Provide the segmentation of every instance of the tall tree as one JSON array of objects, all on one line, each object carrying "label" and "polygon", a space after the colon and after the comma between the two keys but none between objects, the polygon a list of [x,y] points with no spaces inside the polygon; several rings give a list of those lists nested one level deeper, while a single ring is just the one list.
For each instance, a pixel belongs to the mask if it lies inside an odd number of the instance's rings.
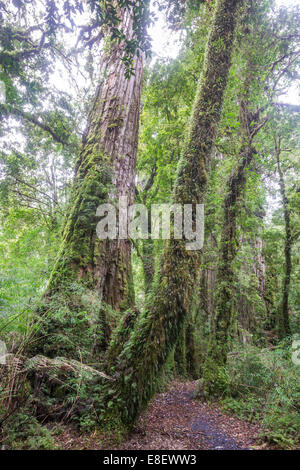
[{"label": "tall tree", "polygon": [[[247,43],[244,36],[244,52],[246,59],[243,75],[243,83],[239,93],[240,108],[239,112],[240,132],[240,144],[238,152],[238,162],[227,182],[223,208],[223,215],[216,281],[215,309],[213,314],[208,349],[203,370],[204,394],[223,394],[226,387],[226,379],[225,366],[230,343],[230,330],[233,324],[235,281],[235,263],[239,244],[238,225],[241,213],[241,206],[246,187],[249,171],[257,153],[254,144],[255,137],[268,121],[268,117],[262,118],[261,114],[270,106],[277,93],[278,77],[282,77],[293,65],[284,63],[287,57],[292,54],[290,44],[285,46],[286,53],[283,57],[280,44],[270,54],[268,49],[261,49],[261,41],[266,41],[266,45],[274,42],[273,31],[266,36],[265,30],[269,28],[269,24],[265,17],[265,5],[255,4],[251,6],[250,24],[246,35]],[[268,87],[263,88],[260,83],[262,71],[268,68]],[[269,97],[264,97],[265,89],[269,91]],[[256,102],[260,99],[264,105],[260,106]],[[255,34],[251,33],[256,25]],[[276,73],[273,71],[277,65]]]},{"label": "tall tree", "polygon": [[[58,296],[67,304],[71,313],[85,311],[88,297],[88,303],[93,306],[94,323],[99,324],[101,340],[96,340],[98,347],[105,348],[109,335],[109,329],[105,320],[105,303],[117,310],[122,310],[133,304],[134,298],[131,264],[131,243],[128,239],[101,240],[97,237],[96,228],[97,222],[96,211],[100,204],[110,201],[115,204],[121,196],[127,197],[129,205],[134,202],[134,192],[136,168],[137,145],[143,65],[143,55],[136,51],[133,58],[135,73],[128,76],[124,43],[111,38],[108,29],[106,46],[101,66],[102,82],[98,86],[91,111],[88,118],[88,123],[77,162],[70,204],[70,211],[65,223],[61,247],[49,281],[41,313],[41,323],[47,327],[41,331],[47,337],[41,347],[49,355],[56,355],[59,347],[55,338],[57,327],[55,320],[51,316],[53,300]],[[121,19],[119,27],[125,36],[125,41],[130,41],[135,35],[132,11],[124,8],[118,10]],[[78,284],[75,292],[73,282]],[[72,349],[68,354],[73,354]]]},{"label": "tall tree", "polygon": [[235,280],[234,263],[238,250],[237,225],[241,207],[240,200],[244,192],[247,179],[247,172],[256,152],[253,143],[253,139],[266,120],[258,124],[258,114],[250,112],[246,102],[242,100],[240,111],[240,118],[242,125],[242,142],[239,155],[239,159],[240,163],[230,176],[227,186],[226,194],[223,206],[224,210],[222,231],[221,235],[219,261],[216,278],[217,288],[215,311],[213,318],[213,322],[209,345],[206,360],[203,368],[204,392],[212,394],[224,392],[224,373],[223,368],[226,363],[228,347],[228,337],[233,318],[233,301],[234,297],[233,293]]},{"label": "tall tree", "polygon": [[[108,351],[109,362],[115,365],[110,371],[116,380],[104,396],[103,404],[106,417],[112,426],[122,424],[129,428],[156,390],[157,381],[170,352],[176,344],[186,318],[190,310],[193,290],[198,274],[201,256],[199,251],[187,251],[184,240],[172,240],[166,243],[157,282],[153,290],[153,296],[144,314],[140,316],[129,339],[125,344],[121,353],[117,358],[109,358],[116,350]],[[242,3],[238,0],[217,0],[211,29],[207,43],[204,65],[197,91],[182,157],[179,168],[174,197],[174,202],[182,204],[203,203],[207,184],[207,173],[218,127],[231,59],[238,6]]]},{"label": "tall tree", "polygon": [[284,214],[285,228],[285,246],[284,250],[285,256],[285,271],[283,285],[283,292],[278,321],[280,339],[283,338],[291,334],[291,331],[289,317],[289,295],[292,266],[291,250],[292,248],[292,238],[289,203],[285,186],[285,182],[280,160],[281,148],[281,139],[275,137],[275,150],[277,167],[279,176],[280,190]]}]

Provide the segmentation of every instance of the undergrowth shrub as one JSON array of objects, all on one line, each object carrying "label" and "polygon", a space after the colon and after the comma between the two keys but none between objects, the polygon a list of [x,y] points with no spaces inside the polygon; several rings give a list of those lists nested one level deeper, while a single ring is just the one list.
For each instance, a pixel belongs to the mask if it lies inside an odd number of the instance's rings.
[{"label": "undergrowth shrub", "polygon": [[233,413],[242,418],[255,422],[260,421],[263,425],[261,436],[268,442],[282,448],[294,448],[299,446],[300,426],[300,395],[299,376],[300,366],[293,363],[291,359],[291,348],[286,344],[282,343],[270,350],[266,349],[261,350],[252,346],[245,347],[230,355],[227,366],[228,378],[228,388],[226,396],[222,400],[224,409]]},{"label": "undergrowth shrub", "polygon": [[13,415],[6,422],[2,432],[2,443],[4,447],[13,450],[50,450],[57,449],[58,447],[53,436],[53,432],[47,427],[39,423],[36,418],[31,415],[29,409],[23,408],[17,413]]}]

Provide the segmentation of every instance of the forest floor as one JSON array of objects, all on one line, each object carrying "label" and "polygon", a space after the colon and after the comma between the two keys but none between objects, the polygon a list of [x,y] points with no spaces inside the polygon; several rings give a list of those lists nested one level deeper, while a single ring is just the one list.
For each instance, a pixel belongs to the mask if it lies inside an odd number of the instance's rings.
[{"label": "forest floor", "polygon": [[98,433],[90,435],[80,435],[71,428],[66,427],[62,434],[57,437],[57,444],[64,449],[102,449],[111,450],[115,449],[130,450],[203,450],[210,449],[225,450],[262,449],[265,445],[259,445],[258,437],[261,430],[259,425],[247,422],[223,413],[219,406],[200,402],[194,399],[193,395],[197,385],[197,381],[185,382],[173,381],[165,392],[157,394],[150,404],[146,412],[140,417],[139,421],[128,439],[119,445],[110,443]]}]

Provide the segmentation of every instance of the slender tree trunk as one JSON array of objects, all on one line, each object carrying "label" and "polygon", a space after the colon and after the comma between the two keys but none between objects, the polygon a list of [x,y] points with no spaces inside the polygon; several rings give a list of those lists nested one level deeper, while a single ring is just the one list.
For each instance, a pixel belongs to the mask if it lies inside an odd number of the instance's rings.
[{"label": "slender tree trunk", "polygon": [[187,327],[186,323],[185,323],[182,328],[175,347],[174,352],[174,367],[176,375],[180,376],[181,377],[186,377],[187,375],[187,360],[186,337],[186,331]]},{"label": "slender tree trunk", "polygon": [[[205,394],[217,395],[224,392],[225,384],[225,377],[223,369],[227,361],[227,357],[230,325],[232,325],[233,315],[234,282],[235,278],[234,271],[234,262],[238,249],[237,227],[238,217],[240,213],[240,199],[244,192],[247,179],[247,170],[252,161],[255,154],[255,150],[252,143],[254,137],[261,127],[261,124],[256,125],[255,121],[259,116],[254,117],[243,100],[240,107],[240,118],[242,130],[242,142],[239,154],[239,158],[240,164],[231,175],[227,184],[227,191],[224,202],[224,214],[219,255],[219,261],[216,279],[217,291],[215,305],[215,314],[213,314],[210,338],[205,363],[203,369],[203,374],[204,390]],[[249,77],[246,77],[246,85],[247,83]]]},{"label": "slender tree trunk", "polygon": [[276,317],[275,298],[275,294],[278,290],[277,282],[278,278],[277,274],[274,268],[270,254],[266,260],[266,276],[264,297],[264,301],[266,306],[267,322],[266,327],[268,339],[269,342],[273,343],[276,336],[275,329],[276,331]]},{"label": "slender tree trunk", "polygon": [[[129,240],[101,241],[97,238],[95,227],[97,206],[108,197],[117,202],[120,196],[127,196],[129,205],[134,203],[137,147],[143,63],[142,57],[134,57],[135,75],[126,80],[125,67],[122,61],[122,47],[115,42],[104,55],[101,68],[103,79],[97,90],[81,152],[76,167],[75,185],[73,193],[75,201],[64,231],[64,241],[61,254],[58,260],[58,276],[55,269],[50,284],[50,288],[60,281],[61,266],[69,265],[78,279],[87,281],[103,300],[114,308],[125,308],[134,302],[132,287],[131,256],[131,245]],[[129,12],[123,13],[121,27],[128,38],[132,38],[132,19]],[[103,174],[106,170],[109,174],[110,184],[105,185]],[[97,185],[101,185],[100,197],[97,197]],[[87,217],[83,225],[81,222],[81,217]]]},{"label": "slender tree trunk", "polygon": [[[60,251],[48,284],[43,311],[47,311],[56,295],[62,296],[66,299],[60,301],[68,304],[71,311],[89,310],[93,305],[93,312],[98,328],[106,330],[106,335],[102,331],[100,343],[105,347],[109,336],[109,327],[105,322],[103,310],[106,304],[117,310],[124,310],[134,304],[134,296],[131,265],[131,244],[129,240],[100,240],[96,233],[97,218],[96,213],[98,206],[107,202],[118,203],[120,196],[127,197],[128,204],[134,203],[137,148],[143,65],[143,57],[135,55],[134,60],[135,74],[128,79],[125,75],[126,69],[123,60],[123,44],[119,45],[116,40],[106,45],[107,49],[103,57],[101,67],[102,83],[98,86],[91,111],[88,118],[88,125],[76,165],[75,176],[71,199],[70,212],[67,216]],[[121,21],[120,26],[130,40],[133,36],[133,20],[128,10],[120,10]],[[44,344],[52,341],[52,329],[55,336],[56,325],[50,319],[49,331],[44,331]],[[47,348],[47,352],[51,355],[58,353],[54,345],[52,349]],[[74,283],[77,287],[75,292]]]},{"label": "slender tree trunk", "polygon": [[[144,279],[144,283],[145,293],[148,294],[151,288],[153,282],[155,271],[155,262],[154,241],[151,237],[151,221],[148,217],[148,230],[149,238],[145,240],[142,240],[142,244],[141,257],[143,269]],[[138,193],[138,201],[147,206],[148,214],[150,214],[151,208],[151,202],[152,198],[149,199],[149,193],[154,184],[157,171],[157,165],[156,156],[153,167],[148,180],[143,191]]]},{"label": "slender tree trunk", "polygon": [[155,270],[155,265],[154,246],[154,242],[152,239],[142,240],[142,263],[143,267],[144,279],[145,293],[148,294],[151,288],[153,281]]},{"label": "slender tree trunk", "polygon": [[195,329],[194,322],[192,316],[190,316],[189,320],[186,327],[186,332],[185,336],[186,344],[186,367],[188,376],[189,376],[194,379],[199,378],[199,374],[197,370],[197,366],[195,346],[194,333]]},{"label": "slender tree trunk", "polygon": [[[166,243],[161,262],[161,266],[153,294],[145,314],[139,317],[134,330],[115,363],[114,374],[115,381],[112,389],[108,390],[103,402],[105,409],[105,419],[112,425],[130,427],[155,392],[159,376],[163,369],[169,354],[177,342],[186,318],[190,311],[195,283],[198,278],[201,257],[199,251],[187,251],[184,240],[172,240]],[[237,0],[217,0],[212,26],[207,45],[203,73],[199,82],[184,150],[178,174],[174,198],[175,202],[182,204],[203,203],[207,185],[207,172],[219,123],[231,60],[231,55],[234,39],[234,33],[238,6],[241,2]]]},{"label": "slender tree trunk", "polygon": [[279,337],[282,339],[291,334],[289,315],[289,300],[290,280],[292,267],[291,252],[292,240],[290,220],[289,202],[286,193],[285,183],[280,161],[280,155],[281,151],[280,146],[280,139],[275,142],[275,147],[277,166],[279,175],[280,189],[282,200],[284,213],[285,227],[285,246],[284,250],[285,254],[285,274],[283,284],[283,292],[282,303],[279,315],[278,323],[279,331]]},{"label": "slender tree trunk", "polygon": [[[182,377],[191,377],[195,379],[200,376],[197,373],[195,349],[194,336],[194,325],[191,311],[189,315],[184,324],[183,328],[181,332],[174,350],[174,362],[175,370],[176,374]],[[193,308],[190,310],[194,310],[194,306]]]}]

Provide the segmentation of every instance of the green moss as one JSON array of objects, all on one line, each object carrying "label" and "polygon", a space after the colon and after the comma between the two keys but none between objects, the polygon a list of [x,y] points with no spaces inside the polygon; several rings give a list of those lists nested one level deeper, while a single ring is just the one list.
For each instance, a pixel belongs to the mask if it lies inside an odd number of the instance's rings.
[{"label": "green moss", "polygon": [[[185,242],[181,240],[170,240],[166,243],[159,272],[153,288],[153,294],[149,296],[146,312],[139,316],[134,328],[114,364],[114,386],[110,393],[104,393],[102,411],[104,419],[109,420],[118,417],[127,427],[131,427],[138,415],[145,407],[155,391],[161,374],[168,358],[178,340],[184,322],[190,311],[195,285],[199,272],[201,256],[197,251],[186,251]],[[216,4],[215,14],[211,33],[208,41],[203,74],[199,83],[184,151],[178,171],[174,199],[175,203],[202,203],[205,195],[210,157],[218,126],[229,69],[233,41],[237,7],[240,2],[233,0],[219,0]],[[225,48],[217,51],[214,44],[220,37],[224,40]],[[216,84],[216,77],[223,77]],[[110,401],[110,409],[105,405]],[[108,357],[113,350],[108,350]]]},{"label": "green moss", "polygon": [[186,324],[184,324],[180,333],[179,336],[177,343],[174,350],[174,360],[175,372],[178,376],[183,377],[187,377],[187,360],[186,356],[187,352],[186,345]]}]

